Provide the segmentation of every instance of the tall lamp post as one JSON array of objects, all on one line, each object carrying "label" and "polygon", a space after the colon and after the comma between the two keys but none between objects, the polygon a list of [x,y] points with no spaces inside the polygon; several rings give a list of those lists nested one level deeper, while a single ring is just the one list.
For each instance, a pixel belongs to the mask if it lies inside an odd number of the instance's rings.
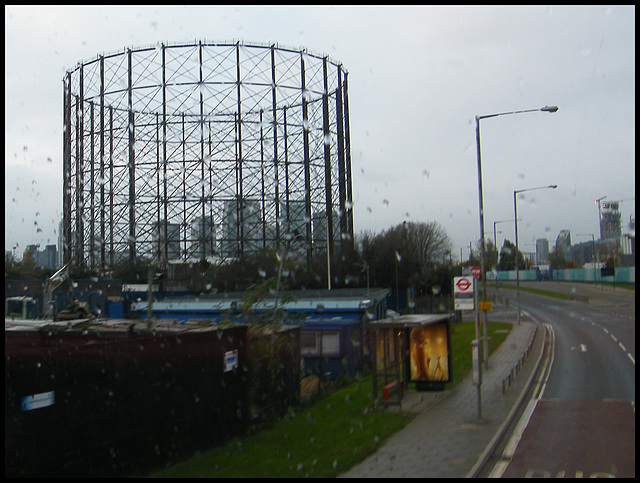
[{"label": "tall lamp post", "polygon": [[[482,301],[486,303],[486,284],[485,261],[485,239],[484,220],[483,199],[482,182],[481,159],[480,128],[480,120],[495,117],[514,114],[540,111],[554,113],[558,111],[558,106],[546,106],[541,108],[506,112],[479,116],[475,116],[476,125],[477,158],[478,176],[479,208],[481,247],[481,268],[482,294]],[[486,311],[485,313],[485,326],[486,324]]]},{"label": "tall lamp post", "polygon": [[518,237],[518,227],[517,204],[517,194],[523,192],[544,189],[556,189],[558,185],[550,185],[538,187],[519,190],[514,190],[514,210],[515,230],[516,252],[515,260],[516,264],[517,297],[517,323],[519,326],[521,317],[520,310],[520,286],[519,269],[518,256],[519,252]]}]

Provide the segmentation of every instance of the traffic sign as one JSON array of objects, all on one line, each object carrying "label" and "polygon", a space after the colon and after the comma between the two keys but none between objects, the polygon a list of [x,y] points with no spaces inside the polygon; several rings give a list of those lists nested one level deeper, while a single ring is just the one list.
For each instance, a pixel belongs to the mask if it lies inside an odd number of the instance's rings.
[{"label": "traffic sign", "polygon": [[465,276],[463,277],[454,277],[454,295],[473,295],[473,277]]},{"label": "traffic sign", "polygon": [[475,309],[474,301],[474,297],[470,297],[464,298],[459,296],[454,298],[454,310],[459,311],[471,311]]},{"label": "traffic sign", "polygon": [[491,311],[492,309],[492,302],[490,301],[480,301],[478,302],[479,310],[482,311]]},{"label": "traffic sign", "polygon": [[474,310],[474,278],[471,276],[464,276],[462,277],[454,277],[454,310]]},{"label": "traffic sign", "polygon": [[471,269],[471,273],[474,278],[479,278],[481,274],[481,267],[479,266],[473,266]]}]

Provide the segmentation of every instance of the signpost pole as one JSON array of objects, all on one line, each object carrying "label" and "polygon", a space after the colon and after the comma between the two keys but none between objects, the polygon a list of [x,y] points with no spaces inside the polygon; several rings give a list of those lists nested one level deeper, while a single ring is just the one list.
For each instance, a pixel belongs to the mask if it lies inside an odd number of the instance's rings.
[{"label": "signpost pole", "polygon": [[[479,319],[478,291],[475,276],[473,280],[474,294],[475,318],[475,329],[476,339],[472,343],[472,355],[473,359],[472,364],[474,368],[474,381],[477,381],[478,419],[482,419],[481,404],[481,394],[482,374],[482,370],[481,366],[482,362],[482,348],[480,340]],[[477,377],[475,375],[477,371]]]},{"label": "signpost pole", "polygon": [[[488,344],[487,321],[487,309],[485,306],[484,310],[483,325],[483,335],[484,341],[483,354],[484,368],[488,370],[488,363],[489,355]],[[484,303],[487,304],[487,302]]]},{"label": "signpost pole", "polygon": [[473,281],[474,304],[475,320],[475,335],[477,340],[480,340],[479,321],[479,316],[478,293],[478,289],[476,281],[478,279],[474,278]]},{"label": "signpost pole", "polygon": [[476,339],[471,342],[472,348],[472,358],[473,378],[473,382],[477,389],[477,396],[478,418],[480,420],[482,419],[481,398],[481,391],[482,375],[481,358],[482,345],[480,339]]},{"label": "signpost pole", "polygon": [[454,299],[456,309],[465,310],[473,310],[475,314],[475,338],[472,343],[473,384],[477,386],[478,415],[478,419],[482,420],[481,399],[482,365],[483,357],[482,342],[480,338],[479,315],[480,310],[490,310],[490,302],[483,302],[482,308],[478,300],[477,276],[475,275],[471,277],[454,277]]}]

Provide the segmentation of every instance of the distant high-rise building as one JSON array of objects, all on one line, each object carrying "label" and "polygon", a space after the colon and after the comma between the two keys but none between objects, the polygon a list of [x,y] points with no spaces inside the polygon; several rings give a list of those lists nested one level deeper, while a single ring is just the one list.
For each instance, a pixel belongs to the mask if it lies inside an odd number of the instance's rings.
[{"label": "distant high-rise building", "polygon": [[57,253],[57,249],[56,245],[50,244],[51,245],[46,245],[44,251],[39,251],[39,245],[31,244],[33,245],[27,245],[23,255],[23,260],[25,256],[30,257],[34,265],[48,269],[55,270],[58,266]]},{"label": "distant high-rise building", "polygon": [[558,235],[556,239],[556,248],[562,248],[566,252],[571,246],[571,239],[570,230],[561,230]]},{"label": "distant high-rise building", "polygon": [[542,264],[549,261],[549,244],[547,239],[543,238],[544,239],[536,239],[536,264]]},{"label": "distant high-rise building", "polygon": [[610,202],[602,202],[601,207],[601,224],[600,229],[601,239],[619,239],[622,233],[621,226],[621,214],[619,210],[619,202],[615,201]]},{"label": "distant high-rise building", "polygon": [[39,257],[38,253],[39,245],[31,244],[32,245],[27,245],[23,253],[23,260],[30,259],[33,263],[35,265],[39,265]]},{"label": "distant high-rise building", "polygon": [[40,265],[45,268],[52,269],[56,269],[58,265],[57,256],[57,248],[55,244],[50,244],[45,246],[45,249],[40,256]]},{"label": "distant high-rise building", "polygon": [[[326,210],[316,213],[312,216],[313,227],[313,240],[316,247],[323,249],[327,246],[327,233],[328,219]],[[331,238],[339,242],[340,238],[332,235],[339,231],[339,224],[340,220],[339,216],[336,212],[332,212],[332,229]]]},{"label": "distant high-rise building", "polygon": [[61,220],[58,227],[58,235],[57,248],[58,252],[57,259],[57,266],[62,267],[65,262],[64,259],[64,235],[63,231],[64,227],[63,221]]},{"label": "distant high-rise building", "polygon": [[207,216],[203,217],[197,217],[191,224],[192,253],[201,259],[204,259],[214,255],[216,242],[215,227],[213,216]]},{"label": "distant high-rise building", "polygon": [[621,239],[621,250],[624,255],[635,255],[635,236],[628,234],[624,234]]},{"label": "distant high-rise building", "polygon": [[262,232],[263,226],[259,202],[257,201],[232,199],[225,202],[224,207],[224,216],[222,226],[221,254],[225,257],[239,257],[243,254],[251,254],[265,247]]},{"label": "distant high-rise building", "polygon": [[302,241],[306,240],[307,224],[306,206],[304,201],[290,201],[287,203],[281,203],[280,210],[279,228],[281,237],[287,242],[290,248],[294,246],[301,246]]},{"label": "distant high-rise building", "polygon": [[173,223],[166,223],[166,237],[165,234],[165,223],[162,221],[155,225],[153,232],[152,239],[155,252],[153,255],[158,256],[162,259],[172,260],[176,260],[180,258],[180,225]]}]

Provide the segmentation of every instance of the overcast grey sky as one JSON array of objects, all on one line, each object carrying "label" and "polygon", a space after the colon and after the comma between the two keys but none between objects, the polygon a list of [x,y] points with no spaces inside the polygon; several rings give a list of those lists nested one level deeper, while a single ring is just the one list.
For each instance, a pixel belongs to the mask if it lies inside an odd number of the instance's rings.
[{"label": "overcast grey sky", "polygon": [[[307,49],[342,63],[349,74],[349,91],[355,231],[380,231],[405,221],[438,221],[454,242],[454,258],[467,258],[469,242],[480,236],[475,116],[558,105],[558,113],[533,112],[481,120],[481,137],[486,235],[492,239],[494,221],[513,219],[513,191],[552,184],[559,189],[527,192],[518,202],[520,250],[533,251],[536,238],[548,238],[551,246],[560,230],[570,229],[574,243],[591,239],[576,234],[599,234],[596,198],[605,196],[611,201],[635,198],[635,7],[327,7],[10,7],[5,7],[5,249],[21,255],[27,244],[55,244],[62,211],[62,80],[66,72],[80,62],[129,47],[200,40],[238,40]],[[621,202],[623,232],[627,234],[630,215],[635,218],[635,200]],[[506,238],[515,241],[513,223],[498,224],[498,245]]]}]

